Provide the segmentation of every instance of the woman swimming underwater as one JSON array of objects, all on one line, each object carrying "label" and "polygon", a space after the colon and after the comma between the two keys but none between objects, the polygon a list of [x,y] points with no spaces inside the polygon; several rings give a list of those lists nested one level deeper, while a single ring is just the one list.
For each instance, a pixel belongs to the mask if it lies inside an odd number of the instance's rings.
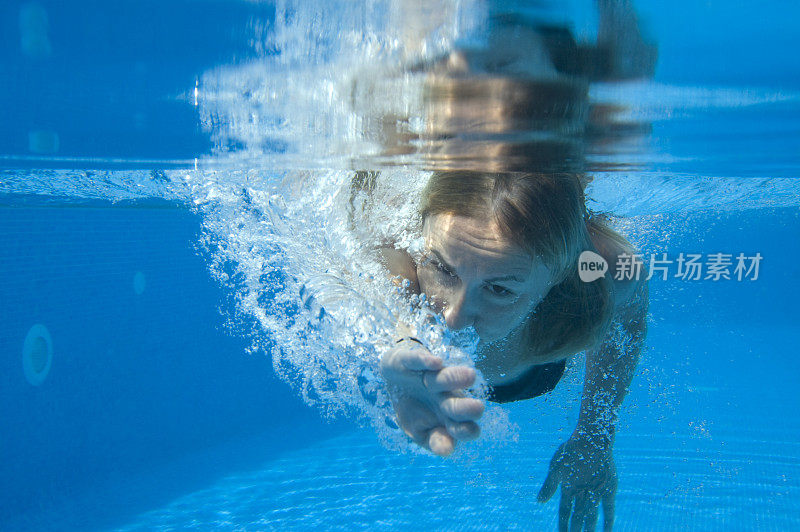
[{"label": "woman swimming underwater", "polygon": [[[419,258],[392,247],[383,248],[385,263],[392,273],[407,280],[410,291],[426,293],[452,329],[473,327],[480,338],[477,366],[491,386],[490,399],[497,402],[517,401],[541,395],[553,389],[564,371],[565,360],[581,351],[586,350],[586,372],[578,424],[569,439],[558,448],[538,499],[546,502],[561,484],[560,519],[565,526],[571,515],[572,527],[593,529],[600,500],[603,504],[606,527],[612,525],[616,476],[612,451],[617,412],[629,386],[646,332],[647,285],[643,278],[616,280],[616,267],[634,254],[623,238],[586,214],[581,184],[573,174],[484,173],[468,171],[443,171],[433,175],[423,195],[420,211],[423,221],[424,250]],[[414,442],[438,455],[449,455],[458,441],[472,440],[480,434],[477,422],[484,410],[483,403],[462,393],[475,382],[475,370],[465,366],[444,366],[441,359],[432,355],[418,339],[402,335],[381,360],[381,372],[389,385],[399,425]],[[580,280],[577,259],[582,251],[595,251],[611,266],[607,275],[590,282]]]},{"label": "woman swimming underwater", "polygon": [[[655,47],[643,43],[630,1],[599,0],[600,26],[597,46],[577,45],[568,32],[514,15],[499,14],[491,21],[487,49],[455,51],[431,68],[425,91],[426,130],[419,139],[428,164],[435,169],[418,204],[424,248],[419,254],[389,242],[381,249],[384,265],[407,286],[410,293],[424,294],[452,330],[473,327],[479,339],[476,365],[490,386],[489,400],[500,403],[530,399],[554,390],[569,358],[586,351],[586,369],[579,417],[572,435],[557,449],[537,498],[544,503],[561,487],[558,527],[562,530],[594,530],[602,502],[604,530],[612,528],[617,480],[612,450],[618,411],[630,384],[646,334],[648,297],[645,269],[630,243],[585,208],[585,131],[602,131],[602,108],[590,109],[586,98],[588,81],[649,76],[655,63]],[[484,403],[464,393],[476,380],[475,370],[466,366],[447,366],[400,324],[395,346],[383,354],[380,365],[400,427],[416,444],[440,456],[451,454],[458,442],[477,438]],[[609,267],[605,275],[585,283],[579,274],[579,256],[587,250],[601,256]]]}]

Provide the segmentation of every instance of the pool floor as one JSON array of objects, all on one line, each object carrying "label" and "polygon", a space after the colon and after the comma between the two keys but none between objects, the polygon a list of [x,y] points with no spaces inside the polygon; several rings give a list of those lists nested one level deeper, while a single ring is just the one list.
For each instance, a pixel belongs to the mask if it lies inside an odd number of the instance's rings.
[{"label": "pool floor", "polygon": [[[712,341],[704,324],[677,326],[661,325],[651,329],[650,350],[645,354],[623,416],[615,448],[619,480],[615,530],[787,530],[800,528],[800,431],[798,392],[791,384],[796,364],[783,353],[790,353],[797,336],[794,328],[716,330]],[[390,452],[379,446],[370,431],[356,430],[252,464],[251,468],[180,496],[133,518],[119,528],[123,530],[166,530],[186,528],[236,530],[362,529],[503,530],[556,530],[557,498],[544,505],[535,501],[552,452],[569,431],[581,379],[575,368],[551,398],[516,404],[509,408],[511,418],[518,426],[519,441],[495,446],[478,445],[449,460]],[[749,361],[753,371],[742,371],[740,362]],[[771,357],[773,364],[763,364],[762,357]]]}]

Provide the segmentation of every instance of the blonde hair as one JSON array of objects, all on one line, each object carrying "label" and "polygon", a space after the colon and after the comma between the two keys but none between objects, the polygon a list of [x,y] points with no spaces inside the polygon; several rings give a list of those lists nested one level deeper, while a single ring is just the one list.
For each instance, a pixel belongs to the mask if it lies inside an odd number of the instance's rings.
[{"label": "blonde hair", "polygon": [[564,358],[595,344],[604,335],[613,314],[613,298],[610,278],[603,277],[592,282],[582,282],[578,275],[578,257],[583,250],[595,250],[589,232],[612,233],[624,242],[622,237],[606,226],[603,220],[590,217],[585,205],[582,181],[578,175],[570,173],[494,173],[454,170],[434,172],[423,194],[420,212],[423,219],[436,214],[449,214],[474,218],[489,215],[504,236],[542,261],[554,272],[554,286],[536,308],[526,326],[525,341],[532,348],[525,352],[530,358],[544,354]]}]

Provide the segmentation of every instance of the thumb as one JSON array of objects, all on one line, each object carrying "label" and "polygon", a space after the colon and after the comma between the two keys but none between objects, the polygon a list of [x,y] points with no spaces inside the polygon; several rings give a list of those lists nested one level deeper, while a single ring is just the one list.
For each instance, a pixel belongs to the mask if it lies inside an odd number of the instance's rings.
[{"label": "thumb", "polygon": [[559,485],[561,480],[561,467],[559,462],[554,461],[551,465],[547,476],[537,496],[538,501],[542,503],[546,502],[553,496]]}]

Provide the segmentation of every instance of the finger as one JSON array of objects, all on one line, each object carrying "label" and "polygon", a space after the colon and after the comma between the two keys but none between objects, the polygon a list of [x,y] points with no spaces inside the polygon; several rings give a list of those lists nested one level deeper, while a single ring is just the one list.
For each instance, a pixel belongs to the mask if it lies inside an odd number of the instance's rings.
[{"label": "finger", "polygon": [[[561,479],[560,471],[560,466],[557,464],[551,464],[549,472],[538,494],[537,498],[539,502],[544,503],[551,499],[556,491]],[[562,494],[562,503],[564,498]]]},{"label": "finger", "polygon": [[569,520],[572,509],[573,498],[571,490],[567,490],[562,487],[561,497],[559,505],[559,532],[568,532]]},{"label": "finger", "polygon": [[[430,451],[435,452],[431,447],[431,439],[434,429],[431,429],[429,424],[426,429],[421,426],[408,428],[403,428],[405,433],[414,443],[423,448]],[[439,443],[439,437],[437,436],[436,442]]]},{"label": "finger", "polygon": [[442,369],[442,359],[432,355],[422,350],[400,350],[396,352],[394,364],[391,365],[398,370],[419,371],[438,371]]},{"label": "finger", "polygon": [[593,495],[590,499],[585,515],[584,522],[584,530],[592,532],[596,529],[598,518],[598,501]]},{"label": "finger", "polygon": [[443,427],[436,427],[430,431],[430,434],[428,438],[428,448],[435,454],[442,456],[448,456],[454,451],[454,440]]},{"label": "finger", "polygon": [[569,530],[572,531],[580,531],[584,521],[584,517],[586,513],[587,501],[587,496],[585,491],[581,490],[577,494],[575,498],[573,511],[572,513]]},{"label": "finger", "polygon": [[603,513],[603,528],[604,532],[609,532],[612,530],[615,516],[615,494],[613,490],[605,494],[602,499]]},{"label": "finger", "polygon": [[433,392],[445,392],[457,390],[469,387],[474,383],[476,374],[474,369],[464,366],[450,366],[442,369],[436,372],[426,373],[423,380],[427,388]]},{"label": "finger", "polygon": [[404,430],[405,434],[417,445],[425,449],[429,449],[428,444],[428,431],[420,432],[415,432],[408,430]]},{"label": "finger", "polygon": [[427,442],[428,431],[433,427],[441,425],[438,414],[429,405],[413,397],[403,397],[401,401],[395,405],[395,409],[398,423],[404,430],[413,434],[418,434],[423,435]]},{"label": "finger", "polygon": [[403,431],[414,443],[423,448],[429,450],[429,443],[430,429],[419,426],[405,425],[400,425]]},{"label": "finger", "polygon": [[483,402],[477,399],[462,397],[454,397],[450,396],[443,399],[439,405],[443,413],[449,418],[454,421],[460,422],[467,421],[474,421],[480,418],[484,412],[485,406]]},{"label": "finger", "polygon": [[456,440],[469,441],[478,438],[480,434],[480,427],[475,423],[471,421],[458,423],[447,422],[446,427],[449,434]]}]

